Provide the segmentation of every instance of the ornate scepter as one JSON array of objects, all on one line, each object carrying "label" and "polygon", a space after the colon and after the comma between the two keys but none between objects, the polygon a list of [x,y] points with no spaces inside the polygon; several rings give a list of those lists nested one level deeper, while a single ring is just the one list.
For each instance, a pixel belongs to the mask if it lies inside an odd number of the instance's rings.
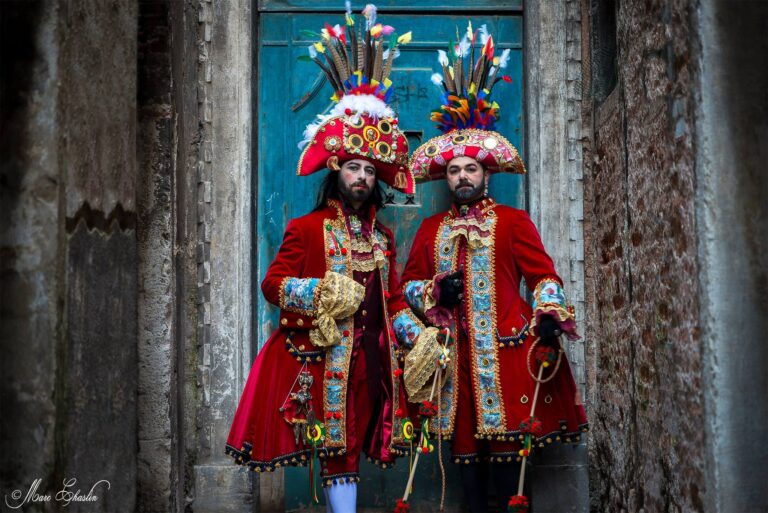
[{"label": "ornate scepter", "polygon": [[[532,436],[541,428],[541,423],[534,415],[541,384],[550,381],[556,375],[562,360],[563,348],[555,349],[547,347],[538,347],[539,338],[531,344],[526,361],[529,374],[536,383],[529,418],[522,423],[520,427],[524,435],[523,447],[518,454],[522,457],[520,475],[517,494],[511,497],[508,503],[508,513],[527,513],[529,509],[529,499],[523,494],[525,475],[526,463],[532,447]],[[531,357],[532,353],[539,364],[538,374],[536,377],[531,368]],[[553,363],[555,364],[553,371],[547,378],[543,378],[544,369],[548,367]]]}]

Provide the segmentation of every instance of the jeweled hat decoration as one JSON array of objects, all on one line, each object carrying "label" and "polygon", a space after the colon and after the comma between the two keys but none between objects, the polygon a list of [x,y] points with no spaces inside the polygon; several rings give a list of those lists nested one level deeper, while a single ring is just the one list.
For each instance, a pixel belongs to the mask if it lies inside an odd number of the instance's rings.
[{"label": "jeweled hat decoration", "polygon": [[[432,82],[441,87],[442,91],[440,107],[432,112],[431,118],[443,134],[431,139],[417,148],[410,160],[410,167],[417,182],[443,178],[449,160],[462,155],[474,158],[492,173],[500,172],[525,173],[525,167],[516,149],[509,141],[496,131],[496,123],[499,118],[499,104],[489,98],[493,89],[499,82],[512,82],[511,77],[499,74],[508,64],[510,53],[508,48],[496,57],[493,39],[484,24],[474,32],[470,21],[466,33],[456,42],[449,45],[448,51],[438,49],[438,60],[443,72],[432,74]],[[465,62],[469,63],[465,71]],[[479,54],[475,60],[478,47]]]},{"label": "jeweled hat decoration", "polygon": [[320,40],[308,46],[308,54],[299,59],[312,61],[319,66],[334,89],[331,99],[335,104],[327,114],[318,115],[316,121],[306,126],[300,148],[306,145],[299,160],[297,175],[304,176],[326,168],[337,170],[344,161],[354,159],[368,159],[377,169],[377,178],[394,188],[409,194],[413,194],[415,181],[408,167],[408,143],[404,134],[400,131],[396,114],[388,104],[394,91],[390,78],[393,62],[399,55],[398,46],[411,42],[411,32],[398,36],[393,27],[377,23],[377,9],[369,3],[362,12],[364,23],[359,29],[347,0],[344,26],[326,24],[320,33],[304,31],[304,35]]}]

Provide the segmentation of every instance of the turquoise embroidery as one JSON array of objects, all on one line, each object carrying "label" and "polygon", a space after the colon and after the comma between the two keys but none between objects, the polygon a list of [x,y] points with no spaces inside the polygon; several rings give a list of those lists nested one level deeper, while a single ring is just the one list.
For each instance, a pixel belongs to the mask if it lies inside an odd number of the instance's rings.
[{"label": "turquoise embroidery", "polygon": [[537,293],[534,298],[533,305],[533,310],[537,309],[538,305],[545,304],[556,304],[565,309],[567,306],[565,295],[563,290],[559,283],[552,281],[541,282],[537,287]]},{"label": "turquoise embroidery", "polygon": [[[385,256],[384,260],[380,268],[382,277],[381,281],[384,292],[388,292],[389,283],[389,279],[390,261],[388,256]],[[381,247],[385,249],[389,247],[389,241],[385,234],[377,229],[375,231],[375,237],[380,241]]]},{"label": "turquoise embroidery", "polygon": [[[470,327],[472,342],[471,346],[473,373],[478,376],[478,386],[479,390],[475,390],[478,405],[478,431],[482,433],[497,432],[504,429],[503,422],[503,411],[499,378],[497,374],[498,357],[495,335],[496,325],[492,300],[494,292],[493,248],[494,244],[472,248],[467,248],[469,264],[467,280],[471,287],[472,301],[468,315],[471,320]],[[488,230],[495,238],[495,218],[489,215],[485,221]]]},{"label": "turquoise embroidery", "polygon": [[396,338],[400,344],[410,348],[418,337],[421,331],[419,326],[407,311],[402,311],[395,319],[392,324]]},{"label": "turquoise embroidery", "polygon": [[[324,407],[326,414],[325,422],[328,435],[325,442],[325,447],[342,447],[346,445],[345,435],[346,417],[345,413],[347,389],[347,379],[351,354],[353,326],[353,321],[351,317],[344,320],[337,320],[337,326],[343,337],[339,345],[330,347],[326,351],[326,376],[324,380]],[[339,251],[335,251],[333,255],[329,255],[329,249],[336,248],[336,242],[343,248],[349,247],[349,236],[345,227],[340,227],[326,219],[324,223],[326,268],[345,276],[351,277],[349,256],[343,254]],[[333,375],[338,372],[343,372],[343,378],[328,377],[328,370]]]},{"label": "turquoise embroidery", "polygon": [[320,278],[290,278],[285,281],[283,290],[284,302],[283,307],[287,309],[293,309],[306,311],[310,311],[314,310],[314,297],[317,286],[320,282]]},{"label": "turquoise embroidery", "polygon": [[[444,434],[452,434],[456,396],[456,382],[458,374],[458,365],[452,365],[453,373],[446,378],[442,391],[440,409],[439,429]],[[450,224],[442,222],[437,232],[438,242],[436,258],[436,274],[454,270],[454,263],[456,256],[456,248],[455,239],[449,239]],[[452,341],[449,345],[453,358],[457,358],[457,346]],[[455,340],[456,333],[455,323],[450,326],[453,335],[450,339]],[[434,422],[432,428],[436,426],[438,422]]]}]

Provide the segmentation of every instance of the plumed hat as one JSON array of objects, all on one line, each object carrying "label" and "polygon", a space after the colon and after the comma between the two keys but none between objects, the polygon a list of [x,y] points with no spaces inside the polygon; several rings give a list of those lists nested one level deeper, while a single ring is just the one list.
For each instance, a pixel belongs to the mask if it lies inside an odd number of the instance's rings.
[{"label": "plumed hat", "polygon": [[[500,82],[512,82],[507,75],[499,76],[499,71],[507,66],[510,50],[504,50],[499,56],[495,56],[493,38],[487,32],[485,24],[474,32],[470,23],[466,33],[458,43],[450,45],[448,51],[438,50],[438,59],[443,72],[432,74],[432,82],[442,87],[441,106],[430,115],[443,135],[432,138],[415,150],[410,162],[410,168],[418,182],[444,178],[448,162],[458,156],[472,157],[492,173],[500,172],[525,173],[525,168],[516,148],[504,137],[495,130],[500,106],[490,98],[494,86]],[[479,45],[480,54],[475,62],[476,49]],[[464,69],[464,61],[468,61],[468,68]]]},{"label": "plumed hat", "polygon": [[308,53],[302,60],[311,60],[320,67],[335,91],[331,99],[336,103],[328,114],[318,115],[316,121],[307,126],[299,148],[304,147],[297,169],[297,175],[305,176],[325,168],[335,169],[346,160],[361,159],[370,161],[377,168],[377,178],[394,188],[409,194],[413,194],[415,182],[408,165],[408,141],[399,128],[396,114],[388,104],[393,93],[393,86],[389,77],[394,59],[399,55],[398,46],[410,42],[411,32],[398,36],[393,27],[376,23],[376,7],[370,4],[363,10],[364,23],[358,30],[348,1],[345,26],[326,24],[320,33],[304,32],[311,37],[318,37],[319,41],[309,46]]}]

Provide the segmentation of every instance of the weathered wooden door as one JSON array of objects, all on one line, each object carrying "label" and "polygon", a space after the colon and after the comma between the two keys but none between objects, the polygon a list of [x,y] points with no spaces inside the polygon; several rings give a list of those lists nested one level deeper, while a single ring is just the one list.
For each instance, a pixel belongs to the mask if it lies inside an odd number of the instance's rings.
[{"label": "weathered wooden door", "polygon": [[[289,219],[306,214],[313,208],[319,184],[326,172],[299,178],[295,170],[300,153],[297,144],[306,125],[316,114],[330,110],[332,90],[327,83],[320,85],[321,74],[314,64],[296,60],[311,42],[300,35],[303,29],[317,31],[327,22],[334,24],[343,20],[343,1],[263,0],[259,7],[257,70],[257,119],[256,218],[257,284],[261,281],[282,240],[283,232]],[[400,127],[408,133],[412,151],[422,141],[439,134],[429,119],[429,112],[439,105],[439,89],[431,83],[430,76],[437,67],[437,49],[445,49],[458,32],[463,35],[469,18],[475,27],[485,24],[493,35],[497,50],[512,48],[510,62],[506,72],[513,80],[512,84],[497,84],[494,96],[501,106],[500,130],[523,153],[522,66],[523,62],[521,1],[451,0],[435,7],[436,2],[422,2],[423,6],[404,0],[378,2],[380,20],[395,27],[400,32],[413,31],[413,42],[402,47],[391,77],[396,86],[394,106],[399,115]],[[396,232],[398,252],[398,272],[402,271],[414,235],[422,219],[448,207],[449,201],[445,182],[418,185],[416,194],[410,197],[388,190],[388,204],[379,217]],[[358,507],[391,509],[395,499],[404,489],[407,473],[407,460],[400,460],[396,470],[383,471],[365,463],[361,467],[361,484],[358,489]],[[422,459],[413,501],[436,511],[440,493],[440,475],[436,452]],[[286,469],[285,498],[287,510],[304,510],[308,505],[308,471],[304,469]],[[523,177],[498,174],[491,179],[490,194],[502,203],[522,207],[524,198]],[[258,349],[262,346],[276,326],[277,310],[257,291]],[[461,487],[446,444],[444,462],[448,477],[447,503],[453,511],[461,498]],[[311,97],[297,108],[300,101],[308,93]],[[352,5],[357,13],[364,5]]]}]

